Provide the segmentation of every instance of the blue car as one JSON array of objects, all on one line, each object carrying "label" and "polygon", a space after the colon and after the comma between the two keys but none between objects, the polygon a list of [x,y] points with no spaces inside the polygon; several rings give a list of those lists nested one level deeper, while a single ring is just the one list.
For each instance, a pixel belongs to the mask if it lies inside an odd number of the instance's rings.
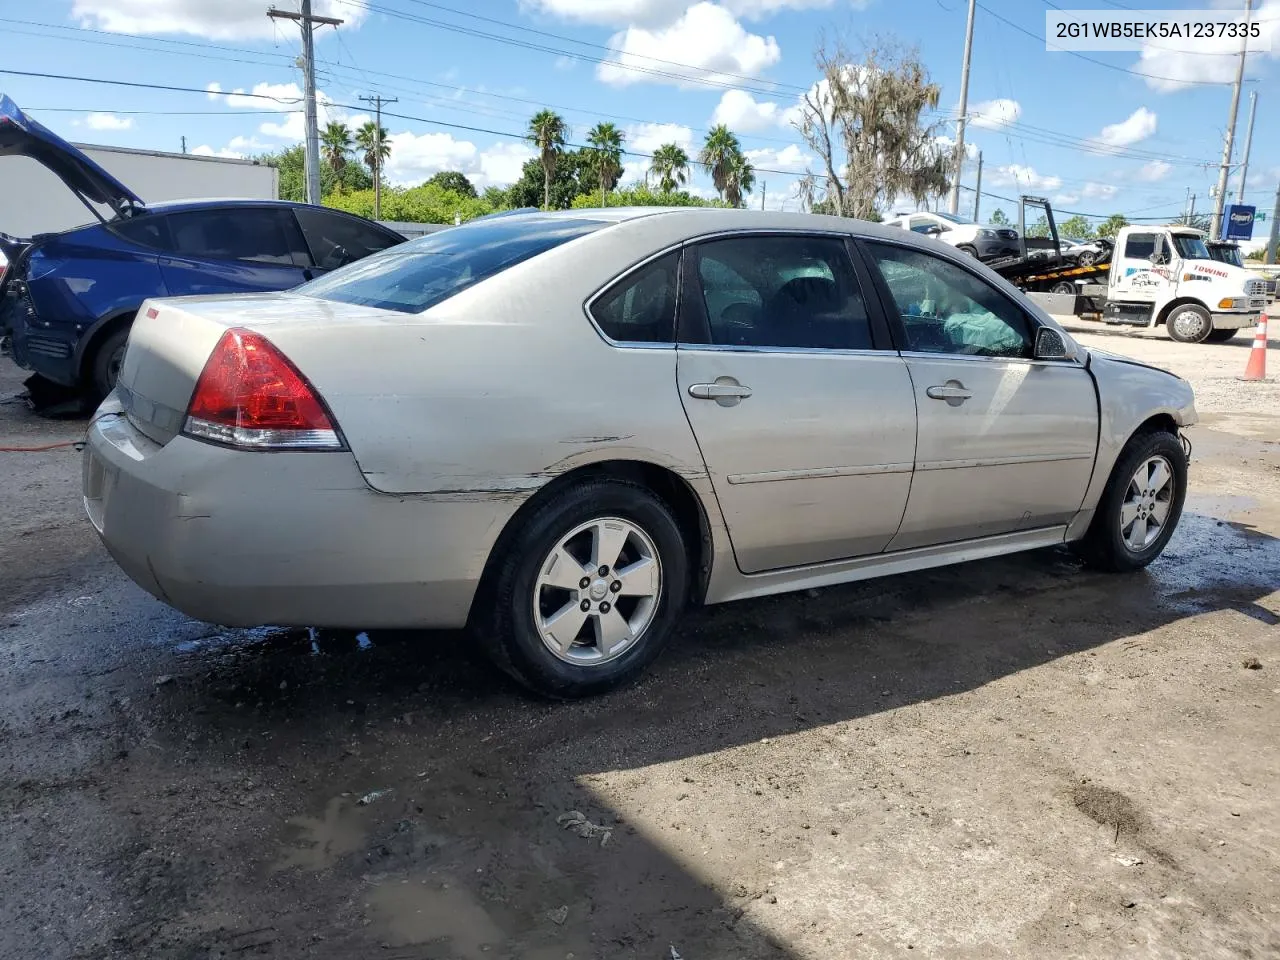
[{"label": "blue car", "polygon": [[182,201],[149,205],[81,151],[23,113],[9,98],[0,94],[0,155],[26,155],[56,174],[95,216],[99,222],[64,232],[21,239],[0,233],[0,249],[9,263],[0,280],[0,338],[7,332],[16,363],[56,383],[105,396],[114,386],[133,317],[144,300],[155,297],[284,290],[406,239],[371,221],[334,210],[298,203],[246,200]]}]

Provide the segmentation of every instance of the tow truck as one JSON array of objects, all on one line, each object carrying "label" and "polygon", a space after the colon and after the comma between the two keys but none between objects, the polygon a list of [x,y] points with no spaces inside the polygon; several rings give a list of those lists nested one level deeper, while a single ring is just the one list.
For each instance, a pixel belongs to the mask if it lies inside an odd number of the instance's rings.
[{"label": "tow truck", "polygon": [[[1253,327],[1268,302],[1267,282],[1235,264],[1216,260],[1210,253],[1204,232],[1183,225],[1127,226],[1118,231],[1106,260],[1085,266],[1073,263],[1063,251],[1051,205],[1044,197],[1022,196],[1019,203],[1020,256],[991,261],[987,265],[1054,313],[1097,319],[1107,324],[1149,327],[1164,326],[1170,338],[1183,343],[1225,342],[1241,329]],[[1026,238],[1027,208],[1042,210],[1048,225],[1048,238]]]}]

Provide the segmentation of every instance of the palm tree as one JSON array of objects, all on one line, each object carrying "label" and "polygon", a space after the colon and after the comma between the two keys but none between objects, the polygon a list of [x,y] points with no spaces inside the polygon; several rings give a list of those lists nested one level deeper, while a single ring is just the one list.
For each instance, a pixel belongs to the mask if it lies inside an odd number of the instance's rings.
[{"label": "palm tree", "polygon": [[598,169],[601,189],[601,206],[606,205],[606,194],[617,184],[622,172],[621,161],[625,136],[612,122],[600,122],[588,132],[587,139],[592,148],[593,159]]},{"label": "palm tree", "polygon": [[719,124],[710,130],[705,138],[704,145],[699,155],[699,161],[706,169],[711,176],[715,187],[723,199],[725,192],[730,161],[734,155],[741,153],[739,139],[723,124]]},{"label": "palm tree", "polygon": [[735,151],[727,161],[723,191],[725,199],[735,208],[743,206],[744,195],[751,193],[754,187],[755,175],[754,168],[745,155],[740,151]]},{"label": "palm tree", "polygon": [[687,182],[689,177],[689,158],[685,150],[675,143],[668,143],[660,146],[652,155],[651,170],[657,176],[660,193],[670,193]]},{"label": "palm tree", "polygon": [[386,127],[381,128],[372,120],[364,123],[356,133],[355,142],[376,183],[380,183],[382,170],[391,152],[391,148]]},{"label": "palm tree", "polygon": [[352,133],[345,123],[331,121],[327,125],[321,135],[322,154],[326,165],[335,173],[339,173],[346,166],[353,144]]},{"label": "palm tree", "polygon": [[555,170],[557,158],[565,143],[566,126],[562,118],[552,110],[542,109],[530,120],[527,138],[537,146],[540,154],[540,160],[544,173],[544,207],[549,210],[551,206],[551,185]]}]

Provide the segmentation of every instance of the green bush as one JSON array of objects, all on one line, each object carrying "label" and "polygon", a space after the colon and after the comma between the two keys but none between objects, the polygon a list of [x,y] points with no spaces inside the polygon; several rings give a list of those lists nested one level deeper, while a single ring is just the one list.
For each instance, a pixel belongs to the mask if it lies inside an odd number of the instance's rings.
[{"label": "green bush", "polygon": [[[716,200],[707,200],[692,195],[685,191],[676,191],[664,194],[641,185],[631,187],[613,191],[608,194],[607,205],[611,207],[646,206],[702,207],[729,207],[726,203]],[[600,195],[598,191],[576,195],[571,204],[573,209],[595,208],[600,206]]]},{"label": "green bush", "polygon": [[[467,196],[444,188],[433,182],[410,188],[383,188],[381,200],[381,220],[422,223],[453,224],[457,218],[464,222],[494,211],[492,205],[484,199]],[[325,197],[324,205],[369,218],[374,218],[374,190],[367,189],[347,192],[336,192]]]}]

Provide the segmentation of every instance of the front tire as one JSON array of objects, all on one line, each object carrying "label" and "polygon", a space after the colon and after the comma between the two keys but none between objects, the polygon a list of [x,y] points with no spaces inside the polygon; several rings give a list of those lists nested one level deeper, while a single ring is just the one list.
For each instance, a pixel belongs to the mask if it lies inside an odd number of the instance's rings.
[{"label": "front tire", "polygon": [[685,539],[667,504],[642,487],[625,481],[608,479],[585,482],[563,491],[533,512],[512,536],[499,540],[499,555],[477,599],[471,632],[494,663],[527,688],[550,698],[565,699],[601,694],[634,679],[661,653],[686,606],[689,594],[690,567]]},{"label": "front tire", "polygon": [[1201,343],[1210,337],[1213,332],[1212,318],[1207,309],[1196,304],[1182,304],[1172,310],[1166,320],[1166,328],[1170,338],[1180,343]]},{"label": "front tire", "polygon": [[979,255],[976,247],[968,244],[962,244],[957,246],[957,250],[970,256],[976,259],[979,259]]},{"label": "front tire", "polygon": [[1181,515],[1187,488],[1187,458],[1179,438],[1165,431],[1138,434],[1131,439],[1116,462],[1085,538],[1075,545],[1075,549],[1090,566],[1110,572],[1129,572],[1144,568],[1162,552],[1174,532]]}]

